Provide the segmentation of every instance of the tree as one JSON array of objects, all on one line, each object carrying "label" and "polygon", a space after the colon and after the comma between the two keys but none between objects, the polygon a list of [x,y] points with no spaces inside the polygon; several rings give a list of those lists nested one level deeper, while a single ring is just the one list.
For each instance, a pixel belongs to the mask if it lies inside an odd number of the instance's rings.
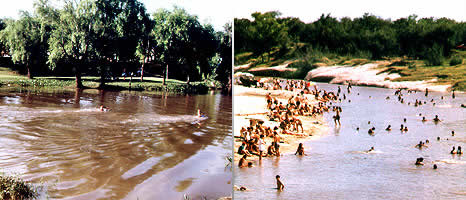
[{"label": "tree", "polygon": [[258,12],[253,13],[252,16],[254,20],[250,31],[254,38],[252,45],[255,52],[259,54],[263,60],[262,54],[268,52],[268,62],[270,58],[270,52],[272,47],[279,46],[285,47],[288,40],[287,26],[278,22],[277,18],[280,16],[280,13],[276,11],[271,12],[267,12],[263,14]]},{"label": "tree", "polygon": [[198,21],[196,16],[189,15],[185,10],[175,7],[173,11],[162,9],[153,14],[154,26],[153,32],[155,44],[154,48],[158,49],[157,60],[165,66],[163,85],[168,77],[168,66],[174,67],[178,67],[177,74],[177,78],[190,76],[192,80],[201,79],[204,72],[206,74],[214,72],[210,69],[209,60],[215,55],[218,44],[214,36],[214,32],[212,26],[202,26]]},{"label": "tree", "polygon": [[34,64],[38,64],[38,61],[44,60],[46,53],[46,40],[43,40],[41,36],[41,26],[38,20],[32,16],[27,12],[21,12],[21,17],[16,21],[10,21],[5,29],[1,33],[1,37],[8,49],[14,63],[21,64],[26,66],[27,73],[27,77],[31,79],[33,78],[32,68]]},{"label": "tree", "polygon": [[220,82],[222,86],[222,90],[231,93],[232,81],[232,28],[230,23],[226,23],[224,27],[224,31],[220,35],[220,41],[219,53],[221,58],[221,62],[215,72],[217,75],[216,79]]},{"label": "tree", "polygon": [[48,59],[48,61],[52,69],[60,62],[65,62],[70,64],[75,74],[76,88],[83,88],[81,74],[84,66],[92,61],[98,56],[94,45],[97,39],[96,36],[96,19],[98,19],[97,12],[97,7],[94,1],[88,0],[82,0],[80,1],[66,1],[64,7],[60,12],[60,16],[57,23],[55,23],[49,40],[50,52]]}]

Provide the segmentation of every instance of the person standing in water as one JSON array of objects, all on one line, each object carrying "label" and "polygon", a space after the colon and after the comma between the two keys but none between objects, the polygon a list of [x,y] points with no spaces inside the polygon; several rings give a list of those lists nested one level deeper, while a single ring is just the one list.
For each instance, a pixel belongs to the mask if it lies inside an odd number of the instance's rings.
[{"label": "person standing in water", "polygon": [[295,154],[296,156],[298,154],[302,156],[302,155],[306,155],[304,153],[304,148],[302,143],[299,143],[298,149],[297,150]]},{"label": "person standing in water", "polygon": [[280,177],[281,176],[277,175],[276,176],[277,190],[282,191],[284,188],[285,187],[283,183],[281,182]]},{"label": "person standing in water", "polygon": [[428,95],[428,88],[426,88],[425,93],[426,98]]}]

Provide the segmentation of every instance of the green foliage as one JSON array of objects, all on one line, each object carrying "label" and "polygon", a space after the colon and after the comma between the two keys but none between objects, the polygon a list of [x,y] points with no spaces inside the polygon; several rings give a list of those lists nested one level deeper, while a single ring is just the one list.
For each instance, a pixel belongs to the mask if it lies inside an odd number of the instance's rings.
[{"label": "green foliage", "polygon": [[425,52],[426,64],[432,66],[436,66],[441,65],[444,59],[443,54],[442,56],[443,49],[444,48],[437,44],[434,44],[431,48],[427,49],[426,54]]},{"label": "green foliage", "polygon": [[459,64],[462,64],[463,60],[463,58],[461,56],[457,55],[456,55],[452,57],[449,63],[451,67],[452,66],[457,65]]},{"label": "green foliage", "polygon": [[16,64],[26,65],[28,70],[28,75],[31,79],[30,69],[29,67],[39,62],[43,62],[45,61],[47,46],[46,40],[41,32],[42,26],[39,20],[27,12],[21,12],[21,16],[19,20],[13,21],[9,21],[5,29],[1,31],[0,36],[1,39],[8,49],[8,51],[12,57],[13,62],[18,63]]},{"label": "green foliage", "polygon": [[214,29],[209,25],[202,26],[199,22],[196,16],[190,15],[183,9],[175,7],[172,11],[161,9],[152,15],[155,22],[153,33],[156,45],[154,48],[158,49],[156,56],[159,62],[169,66],[177,72],[172,75],[176,78],[183,79],[189,76],[191,80],[201,80],[202,76],[206,76],[213,73],[216,66],[212,66],[208,63],[216,53],[219,41],[215,37]]},{"label": "green foliage", "polygon": [[38,196],[37,188],[35,187],[31,184],[24,181],[17,177],[10,176],[6,176],[4,174],[0,175],[0,198],[3,199],[30,199],[37,198]]},{"label": "green foliage", "polygon": [[[405,56],[429,60],[429,64],[438,64],[442,62],[444,57],[450,56],[452,47],[466,42],[466,22],[458,22],[444,18],[437,19],[431,18],[418,19],[415,15],[393,21],[389,19],[383,19],[366,13],[361,17],[352,19],[348,18],[339,19],[323,13],[319,19],[311,23],[305,23],[295,18],[278,18],[279,13],[275,12],[268,13],[252,13],[254,20],[242,19],[235,19],[235,54],[239,55],[245,52],[251,52],[261,58],[264,53],[270,53],[274,47],[282,49],[285,43],[288,49],[294,45],[302,43],[327,54],[332,53],[344,56],[348,55],[361,58],[376,59],[394,56]],[[270,38],[273,34],[274,39],[280,39],[281,43]]]}]

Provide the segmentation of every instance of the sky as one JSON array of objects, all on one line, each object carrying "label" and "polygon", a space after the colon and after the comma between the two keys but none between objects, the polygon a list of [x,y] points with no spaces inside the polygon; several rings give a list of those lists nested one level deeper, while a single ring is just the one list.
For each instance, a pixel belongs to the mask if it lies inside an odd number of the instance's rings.
[{"label": "sky", "polygon": [[311,0],[235,0],[234,15],[237,18],[250,18],[251,13],[256,12],[278,11],[282,13],[281,17],[297,17],[302,21],[307,23],[315,21],[324,13],[337,18],[348,17],[353,18],[360,17],[366,12],[385,19],[389,18],[394,20],[414,14],[418,15],[418,19],[425,17],[431,17],[438,18],[445,17],[459,21],[466,21],[466,0],[438,0],[434,1],[428,0],[386,0],[382,1],[370,0],[321,0],[319,1]]},{"label": "sky", "polygon": [[[174,5],[184,8],[190,14],[198,16],[199,21],[203,24],[209,23],[213,25],[215,30],[219,31],[223,30],[223,26],[227,23],[233,21],[233,11],[230,5],[230,3],[234,1],[220,0],[138,0],[145,4],[148,13],[152,13],[158,10],[159,8],[172,9]],[[19,11],[22,10],[33,12],[33,4],[34,0],[9,0],[6,2],[3,0],[0,7],[0,18],[5,18],[5,17],[18,19],[19,15]],[[58,0],[50,0],[55,5],[60,5]]]}]

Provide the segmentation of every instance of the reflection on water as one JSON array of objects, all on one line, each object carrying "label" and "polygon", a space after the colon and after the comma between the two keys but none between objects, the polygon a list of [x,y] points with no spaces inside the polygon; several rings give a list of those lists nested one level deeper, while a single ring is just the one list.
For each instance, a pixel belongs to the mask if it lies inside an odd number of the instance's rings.
[{"label": "reflection on water", "polygon": [[[404,91],[405,104],[399,103],[393,95],[396,90],[367,87],[353,87],[351,94],[347,94],[347,101],[336,104],[342,106],[341,121],[341,128],[334,127],[332,117],[334,113],[326,114],[331,133],[317,140],[306,142],[304,146],[309,147],[308,156],[300,157],[292,155],[284,155],[280,158],[264,158],[260,167],[256,162],[257,167],[244,169],[234,168],[234,184],[240,186],[245,186],[250,190],[245,192],[235,191],[234,197],[240,199],[464,199],[466,195],[464,184],[466,177],[466,157],[449,154],[452,146],[466,147],[466,109],[459,107],[466,99],[465,93],[457,93],[455,99],[451,99],[451,94],[431,92],[427,99],[422,92],[408,94]],[[276,191],[275,175],[278,174],[285,185],[285,189],[282,193]],[[338,86],[330,84],[318,84],[319,88],[336,91]],[[413,147],[418,143],[429,139],[428,148],[418,149]],[[423,157],[425,165],[421,167],[414,166],[417,157]],[[428,102],[427,105],[413,107],[416,99]],[[409,131],[405,133],[399,131],[400,124],[408,125]],[[444,121],[436,124],[431,121],[437,115]],[[369,135],[367,130],[372,127],[376,128],[374,136]],[[419,113],[430,121],[422,122]],[[393,130],[389,132],[384,130],[390,124]],[[373,145],[376,151],[366,153]],[[439,165],[437,170],[432,169],[433,164]],[[435,106],[430,102],[431,98],[436,102]],[[451,136],[451,130],[455,130],[455,136]],[[404,118],[408,119],[406,123],[402,123]],[[390,100],[384,99],[390,95]]]},{"label": "reflection on water", "polygon": [[[139,93],[123,93],[99,91],[94,94],[77,91],[73,93],[44,93],[18,92],[0,93],[0,168],[6,172],[16,172],[21,174],[24,179],[36,182],[45,181],[49,187],[50,198],[97,199],[122,199],[180,199],[185,193],[193,197],[205,196],[209,198],[215,198],[231,195],[231,171],[225,168],[225,156],[231,152],[231,97],[218,95],[176,96],[147,95]],[[103,104],[111,108],[111,112],[100,112],[95,108]],[[198,108],[207,114],[209,118],[199,118],[195,115]],[[210,187],[211,183],[217,187]]]}]

